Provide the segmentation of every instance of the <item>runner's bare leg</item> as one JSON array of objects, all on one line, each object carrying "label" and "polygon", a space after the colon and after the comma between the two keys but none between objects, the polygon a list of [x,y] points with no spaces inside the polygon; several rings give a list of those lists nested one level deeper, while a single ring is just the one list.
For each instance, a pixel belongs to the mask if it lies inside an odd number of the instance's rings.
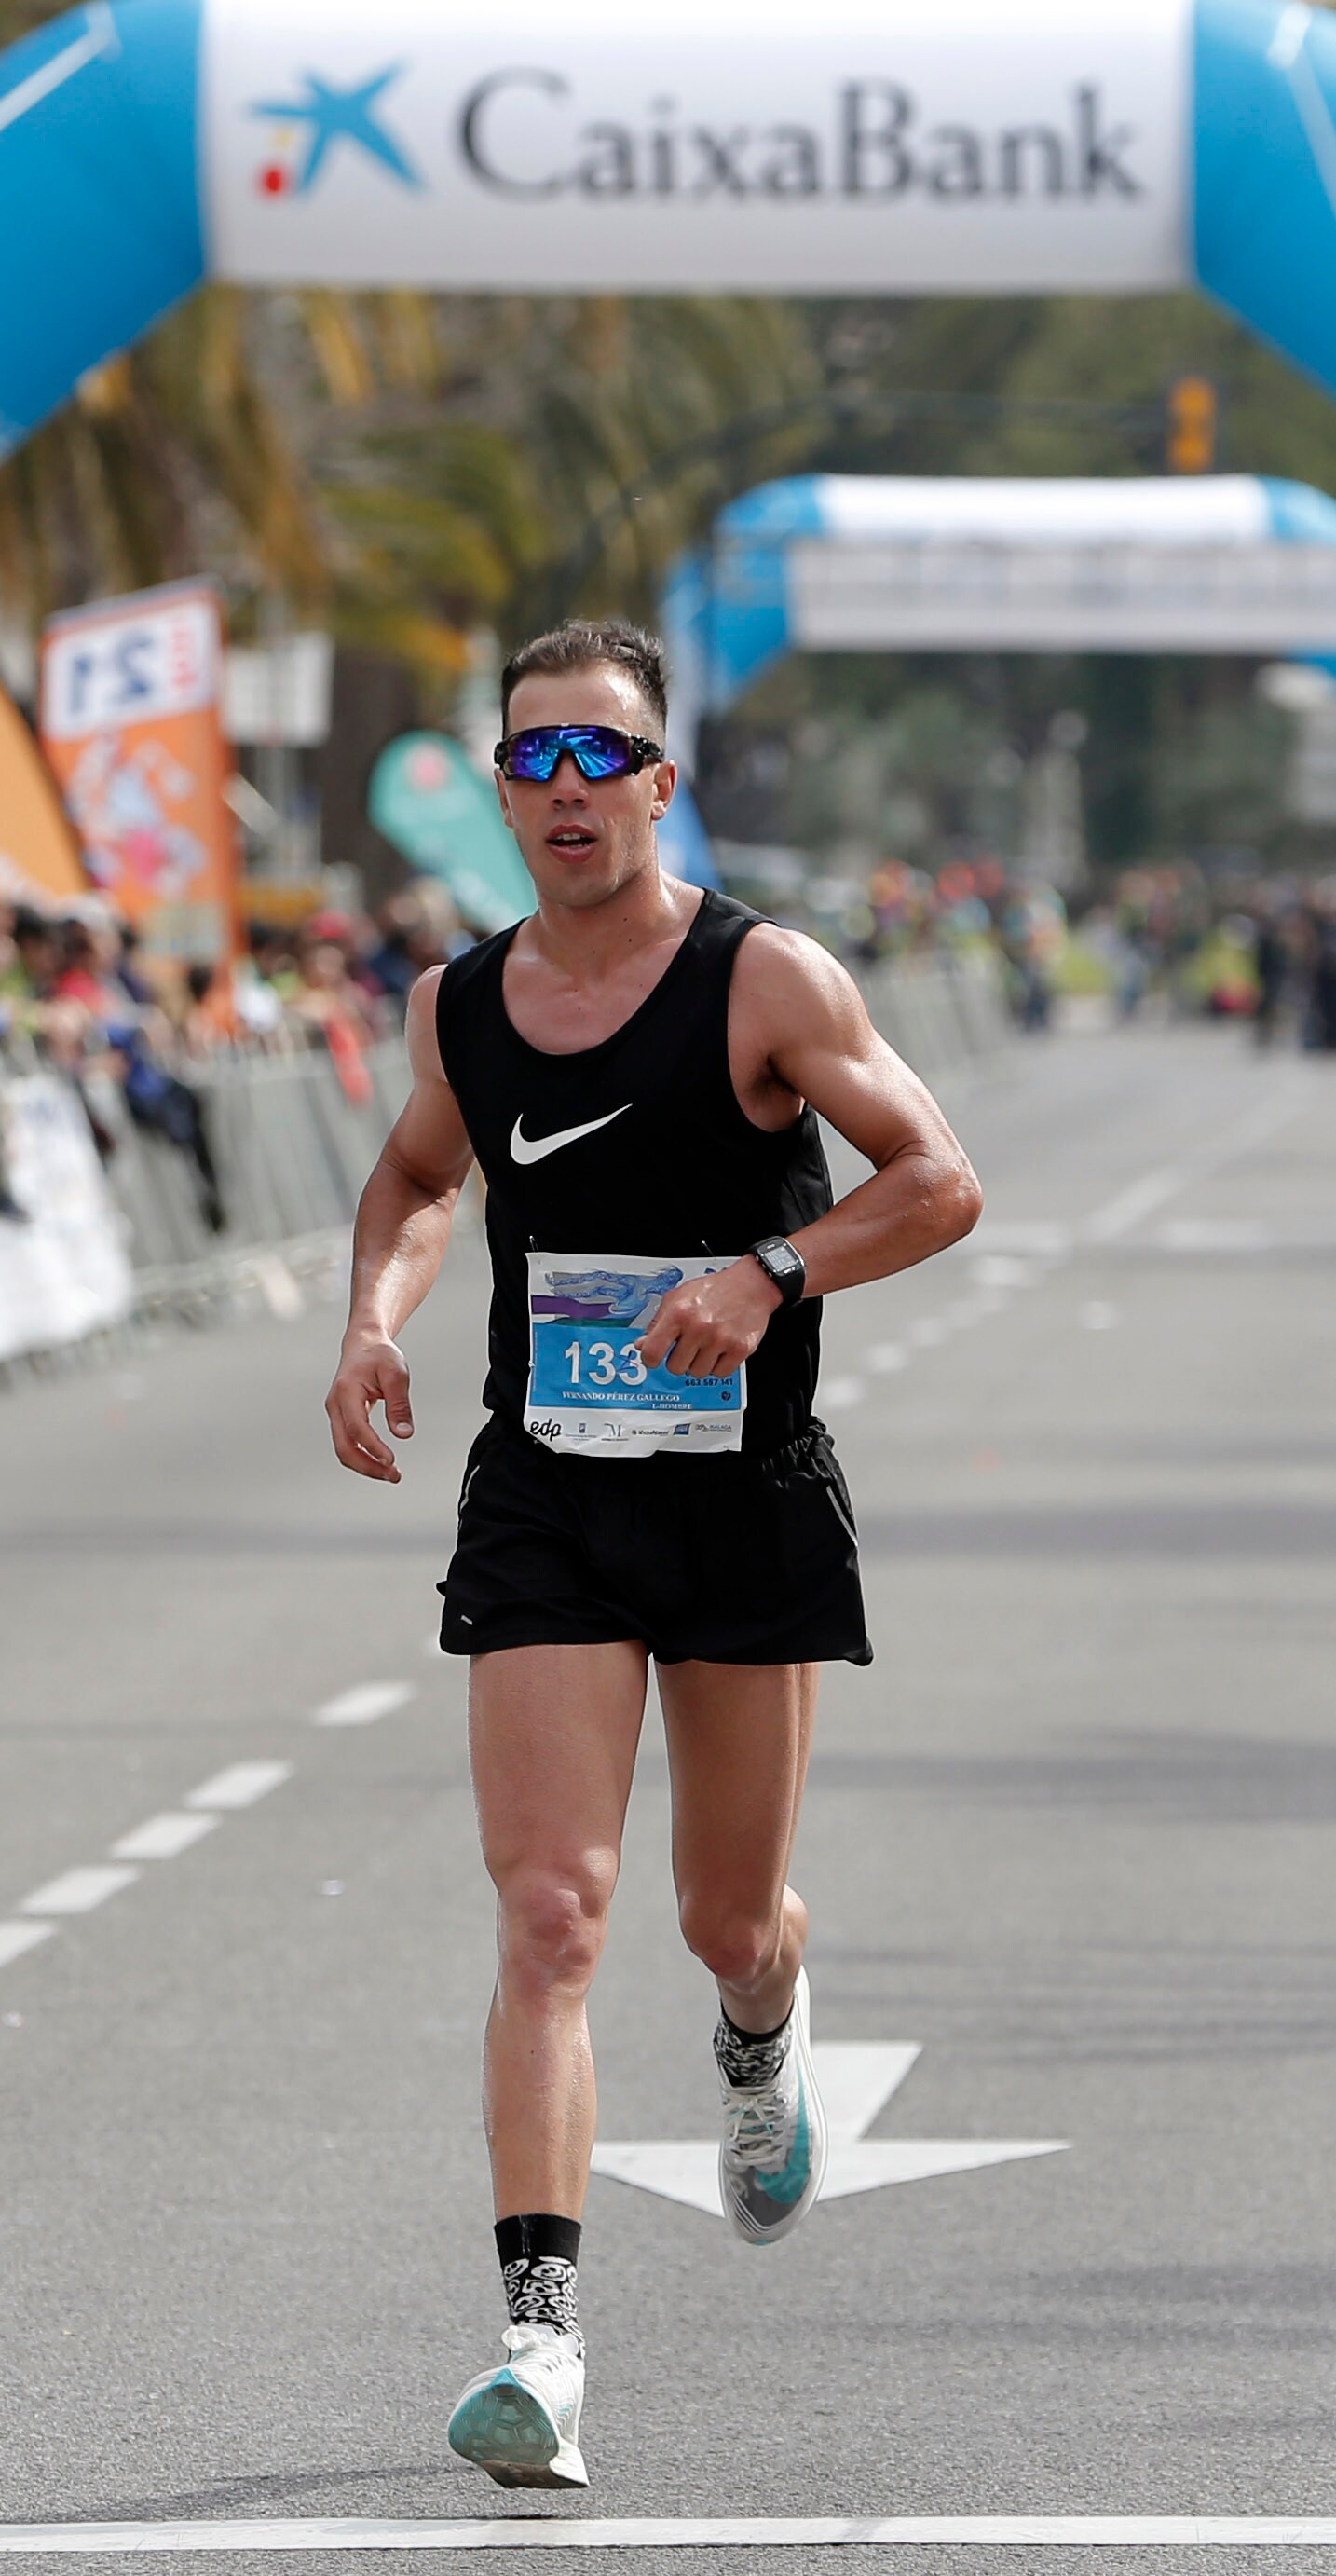
[{"label": "runner's bare leg", "polygon": [[819,1670],[817,1664],[756,1666],[686,1662],[657,1669],[672,1785],[674,1870],[682,1928],[688,1945],[716,1977],[725,2009],[738,2028],[760,2032],[776,2028],[788,2013],[807,1935],[807,1908],[786,1881],[810,1752]]},{"label": "runner's bare leg", "polygon": [[595,2129],[596,2097],[585,2004],[604,1938],[645,1703],[647,1663],[644,1647],[629,1641],[596,1645],[545,1645],[500,1651],[473,1659],[470,1682],[470,1753],[483,1852],[498,1898],[498,1978],[484,2045],[484,2105],[497,2217],[539,2212],[581,2218]]}]

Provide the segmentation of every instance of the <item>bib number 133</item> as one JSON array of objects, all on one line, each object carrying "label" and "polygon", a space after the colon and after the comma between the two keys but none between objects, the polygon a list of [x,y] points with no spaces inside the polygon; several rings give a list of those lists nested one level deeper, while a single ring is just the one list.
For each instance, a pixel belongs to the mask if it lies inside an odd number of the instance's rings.
[{"label": "bib number 133", "polygon": [[586,1342],[574,1338],[563,1353],[569,1368],[569,1383],[573,1389],[581,1384],[604,1388],[617,1384],[629,1388],[638,1387],[645,1382],[648,1373],[634,1340],[616,1346],[605,1340]]}]

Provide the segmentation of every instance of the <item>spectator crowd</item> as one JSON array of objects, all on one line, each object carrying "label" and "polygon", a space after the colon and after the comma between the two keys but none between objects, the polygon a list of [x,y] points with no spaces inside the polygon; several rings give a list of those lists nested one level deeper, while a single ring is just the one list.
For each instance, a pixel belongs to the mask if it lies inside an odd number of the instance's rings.
[{"label": "spectator crowd", "polygon": [[[131,1122],[174,1145],[188,1159],[205,1225],[216,1232],[226,1223],[199,1078],[218,1055],[326,1050],[348,1099],[361,1103],[372,1094],[367,1049],[402,1025],[408,992],[419,973],[470,943],[442,889],[429,880],[393,895],[373,919],[331,910],[313,912],[291,929],[253,923],[238,954],[214,965],[149,958],[135,932],[94,895],[51,911],[0,898],[0,1066],[17,1072],[45,1064],[60,1071],[81,1094],[98,1155],[110,1162],[117,1140],[104,1108],[108,1077]],[[0,1218],[23,1218],[0,1168]]]},{"label": "spectator crowd", "polygon": [[1029,1030],[1048,1027],[1057,1003],[1068,997],[1103,997],[1124,1022],[1153,1006],[1174,1016],[1236,1017],[1250,1022],[1260,1045],[1289,1030],[1305,1050],[1336,1051],[1336,882],[1210,874],[1191,861],[1125,870],[1107,887],[1070,905],[1052,886],[1010,874],[995,858],[950,859],[934,876],[889,859],[872,874],[843,944],[856,962],[970,947],[993,950],[1018,1023]]}]

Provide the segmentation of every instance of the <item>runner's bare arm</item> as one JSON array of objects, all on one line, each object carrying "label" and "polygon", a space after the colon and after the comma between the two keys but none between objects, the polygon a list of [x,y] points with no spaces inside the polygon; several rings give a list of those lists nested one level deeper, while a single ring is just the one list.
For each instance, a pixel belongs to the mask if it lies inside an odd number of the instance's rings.
[{"label": "runner's bare arm", "polygon": [[[765,925],[752,931],[741,946],[734,972],[729,1048],[742,1101],[758,1124],[782,1126],[806,1100],[875,1167],[873,1176],[792,1239],[807,1265],[806,1295],[817,1296],[907,1269],[963,1237],[976,1223],[983,1200],[976,1176],[932,1095],[873,1028],[852,977],[825,951],[801,935]],[[753,1353],[781,1296],[756,1263],[745,1259],[706,1280],[687,1283],[666,1296],[638,1346],[646,1365],[694,1375],[728,1373]]]},{"label": "runner's bare arm", "polygon": [[355,1228],[350,1313],[338,1368],[326,1402],[336,1454],[345,1466],[374,1480],[397,1482],[401,1474],[392,1451],[370,1423],[372,1409],[383,1401],[389,1429],[400,1439],[412,1435],[408,1369],[395,1337],[433,1285],[447,1246],[456,1203],[474,1156],[455,1099],[443,1073],[436,1033],[436,997],[442,968],[423,974],[409,996],[406,1033],[414,1081],[409,1101],[389,1135],[360,1199]]},{"label": "runner's bare arm", "polygon": [[741,951],[748,968],[740,992],[744,1033],[753,1021],[757,1055],[773,1080],[810,1105],[875,1167],[873,1175],[793,1239],[807,1266],[806,1295],[817,1296],[901,1271],[948,1247],[971,1231],[982,1209],[982,1191],[967,1157],[930,1092],[873,1027],[857,986],[841,964],[803,935],[768,926],[752,933]]}]

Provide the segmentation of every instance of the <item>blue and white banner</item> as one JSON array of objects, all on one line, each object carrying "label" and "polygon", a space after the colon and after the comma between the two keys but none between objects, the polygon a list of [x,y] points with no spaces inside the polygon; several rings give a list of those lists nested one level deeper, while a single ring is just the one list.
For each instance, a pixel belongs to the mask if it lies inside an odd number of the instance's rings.
[{"label": "blue and white banner", "polygon": [[93,0],[0,55],[0,451],[65,397],[82,370],[130,341],[204,274],[255,282],[419,283],[464,290],[1007,293],[1149,291],[1197,280],[1326,381],[1336,383],[1336,19],[1286,0],[1079,0],[831,0],[820,10],[776,12],[769,0],[679,0],[665,18],[598,0],[512,0],[467,16],[424,0],[104,0]]},{"label": "blue and white banner", "polygon": [[1336,500],[1307,486],[1269,478],[1229,475],[1122,479],[802,476],[765,484],[725,506],[708,546],[680,557],[666,587],[661,613],[673,667],[675,721],[685,759],[701,713],[723,710],[782,656],[794,650],[994,650],[1234,653],[1330,658],[1336,651]]},{"label": "blue and white banner", "polygon": [[204,19],[208,232],[215,264],[229,277],[444,281],[480,288],[725,288],[798,291],[951,290],[1162,287],[1186,276],[1185,160],[1191,28],[1186,0],[1031,0],[999,18],[997,0],[963,0],[934,11],[912,0],[833,0],[826,8],[776,13],[770,0],[679,0],[669,12],[616,9],[606,0],[510,0],[504,12],[455,13],[433,0],[394,0],[370,19],[360,0],[304,11],[262,0],[212,0]]}]

